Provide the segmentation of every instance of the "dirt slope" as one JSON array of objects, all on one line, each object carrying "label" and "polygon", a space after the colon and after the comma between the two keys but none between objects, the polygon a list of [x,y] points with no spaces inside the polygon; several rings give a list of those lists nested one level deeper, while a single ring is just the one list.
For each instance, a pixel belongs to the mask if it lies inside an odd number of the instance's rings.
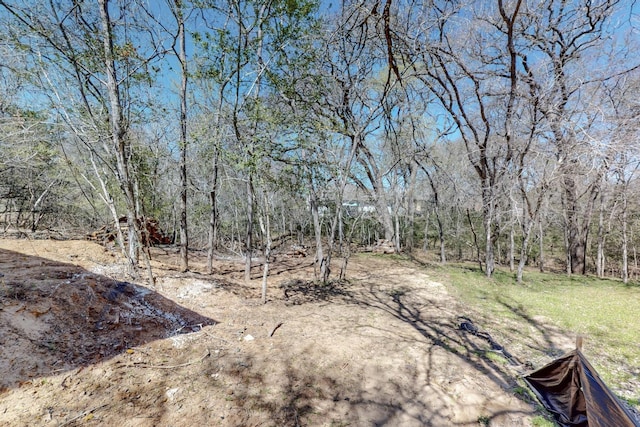
[{"label": "dirt slope", "polygon": [[[491,350],[486,341],[459,329],[461,315],[474,316],[446,293],[446,289],[422,269],[388,257],[355,257],[350,266],[348,283],[316,287],[307,283],[313,276],[310,259],[281,256],[274,265],[267,305],[259,304],[260,273],[257,267],[253,284],[241,283],[242,264],[233,260],[218,261],[216,275],[205,275],[196,255],[192,261],[193,273],[178,274],[176,253],[156,251],[153,263],[159,278],[155,290],[127,279],[115,253],[95,244],[81,241],[0,240],[0,318],[0,425],[31,426],[106,425],[133,426],[425,426],[529,425],[535,407],[520,394],[513,380],[525,367],[511,364],[499,354],[487,358]],[[527,345],[546,345],[533,339]]]}]

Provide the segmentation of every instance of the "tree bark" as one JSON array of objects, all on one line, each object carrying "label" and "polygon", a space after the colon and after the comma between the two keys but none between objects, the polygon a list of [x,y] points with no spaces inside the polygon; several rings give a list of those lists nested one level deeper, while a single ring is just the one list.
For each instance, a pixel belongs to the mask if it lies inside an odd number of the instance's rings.
[{"label": "tree bark", "polygon": [[604,219],[605,209],[605,195],[602,191],[600,198],[600,202],[598,222],[598,232],[597,237],[598,243],[597,247],[596,270],[597,276],[600,278],[604,278],[605,257],[604,253],[605,235]]},{"label": "tree bark", "polygon": [[517,270],[516,279],[517,283],[520,284],[522,283],[524,267],[526,266],[528,254],[528,247],[532,229],[534,224],[534,221],[527,221],[523,228],[523,240],[520,252],[520,257]]},{"label": "tree bark", "polygon": [[247,220],[245,238],[245,262],[244,281],[249,282],[251,278],[251,273],[253,249],[253,233],[254,211],[254,199],[253,178],[252,174],[249,174],[246,185],[247,209]]},{"label": "tree bark", "polygon": [[544,265],[544,258],[545,260],[544,251],[544,233],[542,221],[542,215],[539,215],[538,219],[539,233],[539,271],[543,274],[545,270]]},{"label": "tree bark", "polygon": [[187,94],[188,74],[186,52],[186,47],[185,26],[180,1],[176,0],[176,18],[178,22],[178,29],[179,49],[178,56],[181,68],[180,107],[180,183],[180,270],[185,273],[189,268],[189,258],[188,253],[189,245],[187,215],[187,198],[188,188],[187,165]]},{"label": "tree bark", "polygon": [[261,216],[259,220],[262,233],[265,239],[264,254],[265,261],[263,266],[262,287],[262,303],[266,305],[267,299],[267,281],[269,273],[272,242],[270,228],[270,211],[269,202],[267,197],[265,194],[264,201],[264,214],[263,212],[264,220]]},{"label": "tree bark", "polygon": [[494,202],[492,193],[489,188],[485,187],[483,190],[483,222],[485,234],[485,274],[489,279],[492,275],[495,267],[494,246],[493,231]]},{"label": "tree bark", "polygon": [[470,228],[473,237],[474,247],[476,251],[476,258],[479,265],[480,271],[483,271],[482,259],[480,253],[480,248],[478,242],[477,235],[470,213],[469,209],[467,209],[466,213]]},{"label": "tree bark", "polygon": [[515,218],[512,218],[512,222],[510,226],[509,233],[509,264],[510,272],[513,272],[515,268],[514,262],[515,254],[515,241],[513,219]]},{"label": "tree bark", "polygon": [[[319,214],[317,197],[314,190],[311,190],[310,201],[310,206],[314,230],[316,253],[314,263],[314,271],[318,280],[321,277],[325,277],[326,262],[323,251],[322,237],[322,233]],[[310,185],[314,185],[311,182]]]},{"label": "tree bark", "polygon": [[627,199],[626,188],[624,188],[622,195],[622,211],[621,215],[622,227],[622,279],[624,284],[627,284],[629,279],[628,268],[628,235],[627,212]]},{"label": "tree bark", "polygon": [[414,160],[412,160],[409,165],[409,185],[406,193],[407,203],[407,223],[405,235],[405,246],[410,252],[414,250],[415,246],[415,213],[416,209],[415,196],[415,189],[417,178],[417,174],[418,168]]}]

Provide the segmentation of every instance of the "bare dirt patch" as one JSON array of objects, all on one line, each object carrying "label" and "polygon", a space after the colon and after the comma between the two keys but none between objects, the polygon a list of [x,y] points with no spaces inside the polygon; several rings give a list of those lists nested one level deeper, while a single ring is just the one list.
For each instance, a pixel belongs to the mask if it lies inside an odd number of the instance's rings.
[{"label": "bare dirt patch", "polygon": [[[348,426],[477,426],[480,422],[494,426],[530,425],[536,406],[518,391],[514,380],[523,369],[493,350],[486,340],[460,329],[460,316],[472,316],[428,271],[409,262],[383,256],[358,256],[351,261],[347,281],[320,286],[311,283],[313,272],[310,258],[279,257],[270,276],[268,304],[260,304],[259,266],[252,283],[243,284],[241,260],[218,260],[216,275],[204,275],[204,261],[194,254],[191,273],[177,273],[177,256],[172,249],[154,251],[154,268],[158,276],[156,290],[128,280],[115,252],[85,241],[0,240],[0,324],[0,425],[32,426],[105,425],[136,426]],[[497,341],[509,342],[509,335],[497,335]]]}]

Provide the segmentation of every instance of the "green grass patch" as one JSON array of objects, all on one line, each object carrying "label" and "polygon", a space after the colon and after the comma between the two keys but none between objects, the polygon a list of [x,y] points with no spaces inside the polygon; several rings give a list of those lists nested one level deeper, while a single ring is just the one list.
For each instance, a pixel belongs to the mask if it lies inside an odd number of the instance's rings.
[{"label": "green grass patch", "polygon": [[585,335],[622,352],[631,357],[639,355],[637,341],[640,336],[640,287],[626,286],[617,281],[590,277],[567,276],[536,273],[529,273],[527,283],[517,285],[510,274],[498,270],[492,279],[488,279],[478,271],[461,270],[451,269],[449,273],[450,283],[460,298],[468,303],[482,307],[502,316],[533,322],[534,316],[543,316],[569,332]]},{"label": "green grass patch", "polygon": [[537,427],[555,427],[558,425],[555,423],[547,419],[542,416],[536,416],[531,420],[532,426]]},{"label": "green grass patch", "polygon": [[638,401],[638,390],[634,391],[640,369],[640,285],[624,285],[620,280],[603,279],[587,276],[532,272],[526,272],[524,283],[517,285],[514,274],[500,268],[489,280],[477,266],[469,265],[438,266],[433,274],[449,287],[449,291],[473,309],[482,313],[484,317],[509,326],[509,330],[501,331],[507,334],[514,333],[514,340],[527,338],[527,334],[545,334],[545,325],[551,325],[570,337],[581,335],[585,336],[585,351],[605,382],[611,387],[627,391],[626,401]]}]

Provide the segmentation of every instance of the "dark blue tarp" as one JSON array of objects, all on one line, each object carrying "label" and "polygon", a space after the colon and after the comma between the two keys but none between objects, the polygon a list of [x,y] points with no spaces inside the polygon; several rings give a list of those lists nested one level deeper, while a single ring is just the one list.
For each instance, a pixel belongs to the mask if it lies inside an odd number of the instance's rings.
[{"label": "dark blue tarp", "polygon": [[580,350],[577,349],[564,355],[538,370],[528,375],[524,379],[543,405],[555,416],[557,422],[564,427],[640,427],[637,421],[627,408],[622,405],[599,377],[597,373],[587,360]]}]

